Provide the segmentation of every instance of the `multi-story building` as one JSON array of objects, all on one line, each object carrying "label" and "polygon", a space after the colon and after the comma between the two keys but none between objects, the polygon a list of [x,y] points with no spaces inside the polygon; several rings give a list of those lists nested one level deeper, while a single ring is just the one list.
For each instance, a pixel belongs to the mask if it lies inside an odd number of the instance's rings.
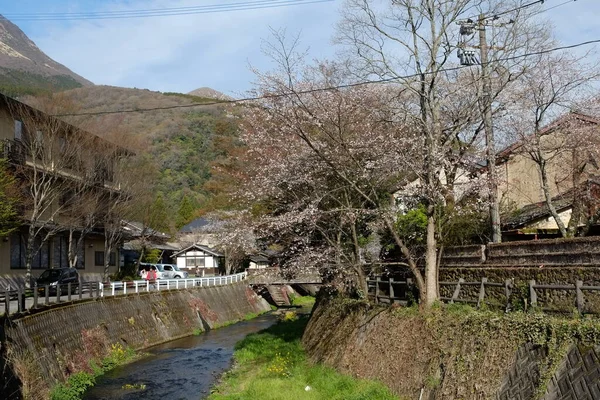
[{"label": "multi-story building", "polygon": [[[0,94],[0,136],[3,154],[8,170],[15,175],[19,188],[19,209],[21,224],[11,235],[0,240],[0,279],[18,284],[25,279],[29,263],[33,278],[45,269],[74,266],[79,270],[82,278],[88,280],[101,278],[105,268],[105,218],[111,210],[111,202],[123,195],[117,173],[119,161],[128,154],[126,150],[101,138],[6,96]],[[119,267],[119,253],[115,250],[109,254],[109,273],[115,273]]]}]

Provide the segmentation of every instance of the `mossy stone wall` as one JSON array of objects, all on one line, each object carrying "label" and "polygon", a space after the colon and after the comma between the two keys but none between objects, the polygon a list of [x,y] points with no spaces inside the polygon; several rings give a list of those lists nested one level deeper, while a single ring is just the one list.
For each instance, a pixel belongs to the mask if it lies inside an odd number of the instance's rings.
[{"label": "mossy stone wall", "polygon": [[[391,307],[378,307],[367,303],[336,298],[319,300],[303,337],[303,343],[312,361],[325,363],[341,371],[357,377],[379,380],[385,384],[402,399],[422,398],[431,400],[480,399],[530,399],[597,398],[593,397],[575,397],[579,393],[595,393],[600,375],[600,363],[597,356],[600,342],[600,321],[587,319],[567,319],[538,314],[513,313],[505,314],[486,311],[476,311],[456,306],[422,312],[415,308]],[[573,356],[575,349],[579,349],[578,357]]]}]

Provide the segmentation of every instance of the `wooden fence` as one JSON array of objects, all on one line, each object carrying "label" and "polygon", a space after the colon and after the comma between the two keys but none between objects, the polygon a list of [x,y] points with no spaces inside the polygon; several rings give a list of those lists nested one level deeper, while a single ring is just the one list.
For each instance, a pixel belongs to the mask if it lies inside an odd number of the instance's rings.
[{"label": "wooden fence", "polygon": [[[489,282],[484,278],[477,282],[468,282],[461,278],[458,282],[439,282],[440,292],[451,292],[452,296],[441,296],[440,300],[446,303],[461,303],[472,304],[481,309],[483,305],[493,308],[500,308],[507,312],[512,310],[514,304],[521,304],[524,311],[531,309],[537,309],[548,312],[571,312],[576,309],[580,314],[587,313],[600,313],[600,307],[586,307],[586,297],[585,292],[600,292],[600,286],[585,285],[583,281],[577,280],[574,285],[554,284],[544,284],[538,283],[534,280],[529,281],[526,293],[514,290],[514,283],[510,279],[503,282]],[[376,278],[367,280],[369,299],[377,303],[386,303],[390,304],[397,303],[405,305],[411,302],[416,302],[418,298],[418,291],[410,278],[403,281],[396,281],[392,278],[386,279]],[[574,292],[574,298],[572,302],[567,302],[558,307],[549,307],[540,302],[539,291],[547,291]],[[492,297],[488,295],[491,289],[497,293]],[[443,290],[447,287],[451,290]],[[498,296],[499,291],[502,295]]]},{"label": "wooden fence", "polygon": [[6,289],[0,293],[0,302],[5,302],[4,311],[5,315],[17,312],[23,312],[29,309],[35,309],[42,305],[46,306],[67,301],[79,300],[93,298],[98,298],[102,295],[100,282],[83,282],[79,283],[71,283],[53,286],[48,285],[39,287],[27,288],[21,287],[17,289]]}]

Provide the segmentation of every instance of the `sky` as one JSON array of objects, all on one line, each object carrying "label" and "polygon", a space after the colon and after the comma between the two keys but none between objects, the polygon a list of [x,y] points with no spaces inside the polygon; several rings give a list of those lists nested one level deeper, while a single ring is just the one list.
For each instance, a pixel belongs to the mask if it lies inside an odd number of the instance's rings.
[{"label": "sky", "polygon": [[[271,68],[270,60],[261,52],[261,46],[269,37],[269,28],[284,29],[290,34],[300,34],[302,47],[309,49],[309,57],[316,59],[334,57],[336,50],[332,41],[343,0],[334,0],[327,2],[262,9],[164,17],[65,21],[39,21],[13,20],[47,55],[96,84],[143,88],[166,92],[188,92],[197,88],[207,86],[238,98],[252,87],[254,76],[249,66],[264,70]],[[181,7],[235,3],[248,0],[28,0],[11,1],[0,1],[0,14],[115,11]],[[564,0],[545,0],[545,8],[557,7],[543,14],[554,26],[557,39],[565,45],[600,38],[600,29],[596,28],[597,19],[600,15],[600,3],[596,0],[580,0],[568,2]]]}]

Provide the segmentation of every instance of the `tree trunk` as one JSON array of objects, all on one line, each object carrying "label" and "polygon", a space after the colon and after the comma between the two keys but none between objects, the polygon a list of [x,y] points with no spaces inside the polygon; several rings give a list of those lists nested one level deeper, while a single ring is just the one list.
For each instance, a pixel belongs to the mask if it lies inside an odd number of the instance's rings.
[{"label": "tree trunk", "polygon": [[104,259],[103,280],[105,282],[107,282],[109,277],[110,259],[110,255],[112,251],[112,245],[110,245],[105,239]]},{"label": "tree trunk", "polygon": [[32,263],[34,255],[35,233],[35,229],[33,225],[34,224],[30,224],[28,231],[27,244],[25,254],[26,270],[25,283],[25,287],[30,288],[32,284]]},{"label": "tree trunk", "polygon": [[548,178],[545,163],[541,158],[541,153],[540,155],[540,160],[542,160],[539,164],[542,182],[542,188],[546,204],[548,208],[558,227],[562,237],[567,237],[567,231],[565,226],[563,222],[560,218],[557,211],[552,202],[549,186]]},{"label": "tree trunk", "polygon": [[407,260],[408,265],[415,279],[415,282],[419,291],[419,299],[421,304],[427,304],[427,290],[424,279],[413,258],[409,249],[402,240],[397,233],[393,223],[389,218],[384,216],[383,221],[386,226],[388,230],[392,235],[396,244],[399,246],[403,255]]},{"label": "tree trunk", "polygon": [[362,293],[362,296],[366,298],[368,293],[368,289],[367,278],[362,265],[354,265],[354,270],[356,274],[358,282],[358,287]]},{"label": "tree trunk", "polygon": [[433,206],[429,206],[430,209],[428,213],[427,228],[426,259],[426,294],[427,292],[425,306],[431,306],[439,297],[438,283],[437,280],[438,274],[437,243],[435,235],[435,217],[433,214]]},{"label": "tree trunk", "polygon": [[69,230],[68,245],[68,254],[69,266],[70,268],[74,268],[76,267],[77,259],[77,250],[76,245],[74,242],[73,228]]}]

